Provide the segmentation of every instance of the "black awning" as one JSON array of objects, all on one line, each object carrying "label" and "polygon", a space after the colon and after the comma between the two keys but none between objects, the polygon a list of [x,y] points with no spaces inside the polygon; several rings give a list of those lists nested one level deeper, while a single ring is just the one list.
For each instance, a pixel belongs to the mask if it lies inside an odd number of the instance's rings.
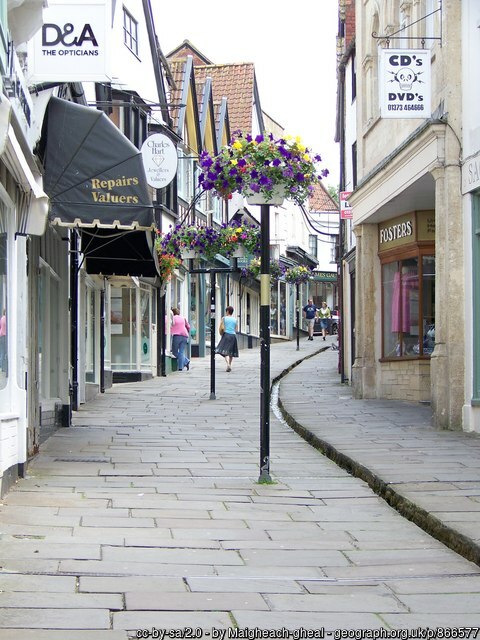
[{"label": "black awning", "polygon": [[45,168],[44,189],[50,199],[49,219],[51,223],[65,226],[122,228],[126,229],[151,228],[154,220],[153,207],[146,180],[140,151],[131,143],[104,113],[98,110],[53,97],[49,101],[44,119],[40,144],[40,153]]},{"label": "black awning", "polygon": [[156,253],[154,249],[154,234],[150,231],[125,231],[99,228],[89,229],[83,228],[81,232],[81,250],[85,257],[85,267],[88,274],[154,277],[158,276],[156,257]]}]

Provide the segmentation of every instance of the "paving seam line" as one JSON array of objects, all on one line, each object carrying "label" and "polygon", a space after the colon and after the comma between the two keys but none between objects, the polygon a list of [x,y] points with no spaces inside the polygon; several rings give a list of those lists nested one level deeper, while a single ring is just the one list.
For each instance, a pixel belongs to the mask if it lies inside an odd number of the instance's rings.
[{"label": "paving seam line", "polygon": [[[373,472],[350,457],[340,451],[328,442],[319,437],[297,421],[285,408],[281,400],[279,388],[278,401],[278,407],[286,423],[308,443],[351,475],[365,481],[374,492],[404,517],[418,526],[427,533],[466,559],[480,566],[480,545],[455,529],[443,523],[436,517],[396,491],[392,486]],[[330,347],[325,347],[296,361],[277,376],[273,382],[276,383],[286,376],[290,371],[309,358],[318,355]]]}]

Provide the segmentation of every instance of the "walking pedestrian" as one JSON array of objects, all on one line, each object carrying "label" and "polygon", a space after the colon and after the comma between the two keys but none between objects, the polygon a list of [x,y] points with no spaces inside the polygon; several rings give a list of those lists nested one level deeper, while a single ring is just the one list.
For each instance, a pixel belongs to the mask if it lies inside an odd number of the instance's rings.
[{"label": "walking pedestrian", "polygon": [[326,338],[326,332],[329,327],[330,317],[331,319],[331,314],[330,310],[325,301],[323,301],[321,307],[318,311],[320,319],[320,323],[323,339],[325,342]]},{"label": "walking pedestrian", "polygon": [[172,344],[172,353],[177,359],[177,368],[178,372],[182,372],[185,367],[188,371],[190,367],[190,361],[186,354],[187,347],[190,328],[190,326],[186,318],[181,315],[179,309],[175,307],[172,309],[173,317],[171,326]]},{"label": "walking pedestrian", "polygon": [[232,366],[233,358],[238,356],[238,346],[236,334],[237,320],[233,317],[234,309],[231,305],[226,308],[226,314],[222,319],[224,326],[224,331],[219,343],[217,344],[216,353],[224,357],[226,362],[226,371],[230,373]]},{"label": "walking pedestrian", "polygon": [[303,315],[307,322],[308,340],[313,340],[314,326],[316,316],[318,309],[313,303],[313,299],[309,297],[307,304],[303,308]]}]

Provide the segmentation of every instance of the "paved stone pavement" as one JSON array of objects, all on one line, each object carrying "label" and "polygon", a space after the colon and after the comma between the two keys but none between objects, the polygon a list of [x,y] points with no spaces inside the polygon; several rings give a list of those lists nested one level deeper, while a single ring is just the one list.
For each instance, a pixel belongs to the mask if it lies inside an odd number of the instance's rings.
[{"label": "paved stone pavement", "polygon": [[[122,640],[139,637],[161,637],[162,630],[183,630],[176,638],[220,638],[238,628],[238,638],[255,629],[285,631],[316,630],[317,637],[343,637],[338,630],[394,631],[443,627],[478,627],[480,623],[480,567],[443,544],[392,508],[376,491],[428,528],[438,519],[435,535],[450,532],[449,545],[461,539],[463,555],[472,554],[478,544],[480,503],[479,438],[465,434],[436,432],[429,425],[429,409],[420,405],[352,400],[349,386],[340,384],[336,372],[337,354],[326,341],[302,341],[298,352],[295,342],[272,345],[272,380],[297,363],[273,390],[279,393],[284,415],[276,407],[271,421],[271,484],[259,484],[259,351],[242,351],[231,373],[226,373],[222,358],[217,359],[216,400],[210,400],[209,358],[193,360],[191,371],[143,382],[115,386],[76,413],[73,427],[55,432],[29,466],[28,473],[4,499],[0,511],[0,640]],[[287,421],[303,432],[303,439],[288,425]],[[320,453],[321,446],[338,464]]]}]

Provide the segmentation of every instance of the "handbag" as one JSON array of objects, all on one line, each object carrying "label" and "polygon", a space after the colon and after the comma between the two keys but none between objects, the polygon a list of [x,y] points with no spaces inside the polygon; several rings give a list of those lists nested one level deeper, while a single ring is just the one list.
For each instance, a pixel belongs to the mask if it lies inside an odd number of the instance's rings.
[{"label": "handbag", "polygon": [[223,335],[225,331],[225,327],[224,320],[222,317],[222,319],[219,326],[219,332],[220,336],[224,336]]}]

